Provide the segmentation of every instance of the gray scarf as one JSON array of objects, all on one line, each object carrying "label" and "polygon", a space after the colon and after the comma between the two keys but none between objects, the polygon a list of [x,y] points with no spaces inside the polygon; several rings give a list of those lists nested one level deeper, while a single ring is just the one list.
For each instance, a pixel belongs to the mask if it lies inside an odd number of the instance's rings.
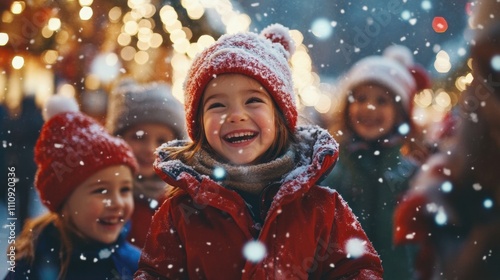
[{"label": "gray scarf", "polygon": [[167,188],[167,184],[160,178],[155,176],[148,178],[144,178],[140,180],[136,178],[134,181],[134,187],[133,191],[135,197],[142,199],[153,199],[157,200],[163,196],[166,192]]},{"label": "gray scarf", "polygon": [[280,182],[283,176],[291,171],[295,165],[295,153],[293,148],[290,148],[284,155],[272,161],[260,164],[245,166],[222,163],[213,158],[210,154],[203,149],[195,155],[193,166],[196,171],[211,178],[214,178],[214,171],[217,167],[222,168],[225,172],[224,178],[216,181],[221,181],[222,186],[239,190],[253,194],[259,194],[268,184],[276,182]]}]

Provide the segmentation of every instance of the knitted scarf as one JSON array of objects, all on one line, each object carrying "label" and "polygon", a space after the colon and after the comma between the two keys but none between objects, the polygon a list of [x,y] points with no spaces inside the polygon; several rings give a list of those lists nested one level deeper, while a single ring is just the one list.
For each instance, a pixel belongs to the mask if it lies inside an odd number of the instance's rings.
[{"label": "knitted scarf", "polygon": [[[283,176],[291,171],[295,165],[295,151],[291,147],[284,155],[269,162],[253,165],[244,166],[240,165],[233,165],[220,162],[203,149],[195,155],[193,167],[198,172],[208,176],[216,181],[220,181],[222,186],[242,191],[253,194],[258,194],[267,186],[271,183],[280,182]],[[213,175],[216,168],[222,168],[225,172],[225,176],[221,179]]]},{"label": "knitted scarf", "polygon": [[136,198],[143,199],[153,199],[157,200],[163,196],[166,192],[167,188],[167,184],[157,176],[156,175],[146,178],[140,178],[142,179],[135,178],[134,183],[134,187],[133,191]]}]

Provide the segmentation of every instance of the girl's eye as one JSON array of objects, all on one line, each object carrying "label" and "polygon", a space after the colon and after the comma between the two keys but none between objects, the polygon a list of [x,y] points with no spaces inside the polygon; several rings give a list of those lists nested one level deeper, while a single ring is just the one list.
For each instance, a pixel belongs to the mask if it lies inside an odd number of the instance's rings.
[{"label": "girl's eye", "polygon": [[388,103],[388,100],[385,98],[378,98],[377,100],[377,104],[380,105],[384,105]]},{"label": "girl's eye", "polygon": [[210,103],[207,107],[207,110],[210,110],[211,109],[223,107],[223,104],[221,103],[216,102],[211,104]]},{"label": "girl's eye", "polygon": [[101,194],[105,194],[109,191],[107,189],[103,188],[97,188],[99,189],[95,189],[92,193]]},{"label": "girl's eye", "polygon": [[132,191],[132,187],[130,186],[123,186],[120,190],[121,193],[127,193]]},{"label": "girl's eye", "polygon": [[366,102],[367,99],[366,96],[363,95],[359,96],[359,95],[356,97],[355,98],[356,101],[361,103]]},{"label": "girl's eye", "polygon": [[263,103],[265,102],[261,99],[257,97],[252,97],[247,100],[247,104],[252,103]]}]

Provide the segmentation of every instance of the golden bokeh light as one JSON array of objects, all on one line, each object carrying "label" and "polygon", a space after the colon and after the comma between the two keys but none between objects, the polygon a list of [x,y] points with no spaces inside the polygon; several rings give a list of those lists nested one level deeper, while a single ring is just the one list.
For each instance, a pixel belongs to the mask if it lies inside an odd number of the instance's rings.
[{"label": "golden bokeh light", "polygon": [[26,3],[23,1],[15,1],[13,2],[12,2],[10,10],[13,14],[21,14],[24,10],[26,7]]},{"label": "golden bokeh light", "polygon": [[93,11],[91,7],[85,6],[80,9],[79,15],[81,20],[85,21],[91,19],[93,15]]},{"label": "golden bokeh light", "polygon": [[24,65],[25,61],[23,57],[21,56],[14,56],[14,58],[12,60],[12,67],[17,70],[22,68]]}]

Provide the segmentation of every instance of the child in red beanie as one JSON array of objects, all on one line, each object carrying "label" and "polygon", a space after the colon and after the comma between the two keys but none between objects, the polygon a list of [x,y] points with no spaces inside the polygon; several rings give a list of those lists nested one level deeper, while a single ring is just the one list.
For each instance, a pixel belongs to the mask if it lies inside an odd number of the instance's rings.
[{"label": "child in red beanie", "polygon": [[109,103],[106,127],[111,134],[120,137],[129,144],[139,164],[139,169],[134,179],[134,211],[131,218],[131,228],[127,239],[139,248],[143,248],[152,217],[166,197],[168,186],[154,171],[153,164],[155,158],[154,151],[160,145],[173,139],[186,139],[184,110],[181,103],[172,95],[170,86],[164,83],[155,82],[144,84],[140,84],[128,78],[120,81],[118,85],[113,89]]},{"label": "child in red beanie", "polygon": [[122,140],[111,136],[94,120],[78,111],[78,106],[73,99],[53,95],[46,107],[46,122],[43,126],[35,147],[35,161],[38,168],[34,182],[44,205],[48,208],[49,212],[27,223],[13,245],[15,252],[15,265],[5,279],[117,279],[130,278],[137,268],[140,251],[125,240],[125,225],[133,210],[132,186],[133,175],[137,168],[137,163],[128,145]]},{"label": "child in red beanie", "polygon": [[329,133],[316,126],[296,127],[297,115],[290,67],[287,60],[295,48],[286,27],[276,24],[268,27],[259,35],[251,32],[225,35],[195,58],[185,84],[185,105],[188,133],[192,141],[173,141],[157,149],[156,171],[165,181],[174,187],[174,191],[154,216],[135,279],[306,279],[381,279],[382,271],[380,260],[357,220],[347,205],[335,191],[317,185],[322,176],[332,168],[338,157],[338,145]]}]

